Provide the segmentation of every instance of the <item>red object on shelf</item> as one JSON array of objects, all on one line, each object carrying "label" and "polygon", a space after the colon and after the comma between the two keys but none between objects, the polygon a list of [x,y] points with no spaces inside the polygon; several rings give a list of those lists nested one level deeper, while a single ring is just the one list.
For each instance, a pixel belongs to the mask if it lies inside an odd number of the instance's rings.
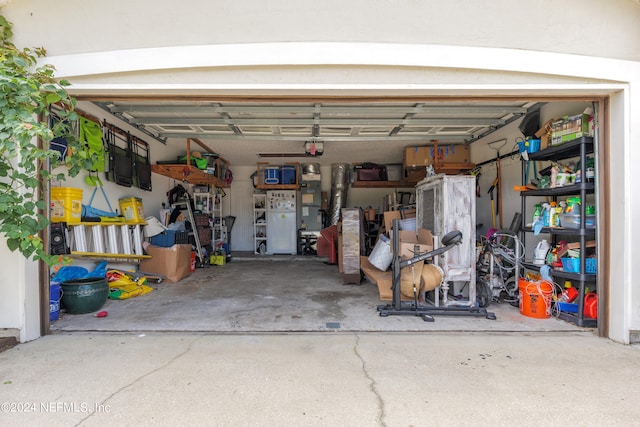
[{"label": "red object on shelf", "polygon": [[328,257],[328,264],[337,264],[337,249],[336,245],[338,233],[337,225],[333,225],[320,231],[320,235],[317,241],[317,252],[319,256],[324,256]]},{"label": "red object on shelf", "polygon": [[569,287],[564,290],[561,295],[560,300],[562,302],[572,303],[578,296],[578,292],[575,288],[571,287]]},{"label": "red object on shelf", "polygon": [[583,312],[585,317],[591,318],[596,320],[598,316],[598,298],[596,292],[590,292],[585,295],[584,300],[584,307]]}]

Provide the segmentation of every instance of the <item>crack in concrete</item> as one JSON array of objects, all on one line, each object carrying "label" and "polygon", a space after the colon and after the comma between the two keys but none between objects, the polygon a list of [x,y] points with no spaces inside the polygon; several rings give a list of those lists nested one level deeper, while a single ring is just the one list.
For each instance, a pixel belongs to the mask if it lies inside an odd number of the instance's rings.
[{"label": "crack in concrete", "polygon": [[381,396],[377,389],[377,384],[373,377],[369,373],[367,369],[366,362],[358,350],[358,347],[360,339],[359,335],[355,333],[356,340],[353,349],[355,355],[361,362],[361,367],[363,372],[365,376],[369,381],[369,388],[375,396],[378,403],[378,417],[379,425],[386,427],[386,424],[384,420],[385,416],[385,408],[384,401]]},{"label": "crack in concrete", "polygon": [[[202,336],[199,336],[190,342],[185,350],[175,356],[164,364],[150,371],[145,374],[140,376],[129,383],[121,387],[101,401],[97,406],[104,407],[108,401],[122,391],[128,388],[142,380],[147,377],[163,369],[170,365],[178,359],[186,354],[191,351],[193,344],[202,338]],[[75,427],[81,426],[82,424],[97,413],[95,411],[90,413],[76,424],[75,423]]]}]

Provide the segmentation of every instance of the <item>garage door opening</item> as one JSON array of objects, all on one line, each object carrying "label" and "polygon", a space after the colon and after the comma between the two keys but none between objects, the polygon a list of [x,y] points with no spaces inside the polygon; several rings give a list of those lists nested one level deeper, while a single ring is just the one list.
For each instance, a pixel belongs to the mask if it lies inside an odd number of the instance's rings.
[{"label": "garage door opening", "polygon": [[[581,113],[591,107],[598,121],[598,135],[592,151],[599,177],[607,177],[606,100],[600,97],[560,98],[482,98],[439,99],[398,97],[381,101],[368,98],[337,99],[313,98],[270,99],[220,98],[213,101],[200,98],[184,100],[143,98],[119,100],[82,99],[80,105],[87,113],[126,129],[151,144],[151,164],[176,158],[195,151],[207,152],[204,145],[228,162],[234,179],[221,197],[222,207],[219,217],[234,216],[229,263],[197,269],[190,277],[175,284],[159,283],[150,295],[123,301],[107,301],[108,318],[65,315],[51,326],[53,330],[170,330],[220,332],[366,330],[588,330],[562,320],[532,320],[522,316],[516,307],[495,303],[489,309],[496,312],[499,321],[438,317],[432,326],[412,318],[379,318],[375,308],[381,302],[378,288],[365,278],[359,286],[345,285],[342,275],[322,257],[306,255],[261,255],[257,239],[254,194],[262,194],[251,176],[256,172],[262,175],[259,164],[318,163],[320,170],[320,191],[331,195],[331,165],[338,163],[356,166],[364,164],[387,165],[387,171],[400,169],[399,180],[350,181],[345,208],[375,209],[379,214],[390,207],[384,201],[415,200],[415,185],[422,177],[408,181],[408,174],[419,168],[404,163],[407,151],[422,146],[428,152],[435,150],[468,151],[468,164],[482,164],[479,168],[464,166],[449,173],[477,173],[476,220],[466,239],[475,242],[496,224],[506,228],[516,212],[524,215],[522,227],[530,229],[533,204],[512,187],[525,185],[517,138],[524,136],[518,127],[527,112],[540,111],[541,125],[550,120]],[[599,259],[598,274],[576,284],[596,288],[601,299],[607,297],[601,274],[607,270],[605,263],[608,243],[600,237],[607,227],[606,181],[599,178],[587,191],[597,213],[597,229],[586,232],[589,240],[597,241]],[[168,191],[177,185],[192,186],[187,180],[153,173],[153,190],[143,198],[145,216],[159,216]],[[540,197],[559,200],[580,189],[567,187]],[[323,155],[308,156],[305,143],[323,143]],[[130,196],[131,189],[106,188],[111,197]],[[498,174],[498,164],[501,169],[500,195],[488,193]],[[495,153],[487,143],[505,139],[504,151]],[[531,231],[526,232],[525,251],[532,257]],[[457,284],[450,297],[463,292],[466,284]],[[186,140],[199,141],[191,148],[187,151]],[[497,196],[502,204],[500,212],[491,211],[497,207]],[[556,240],[573,235],[563,231]],[[295,219],[296,238],[301,224]],[[384,218],[377,216],[378,226]]]}]

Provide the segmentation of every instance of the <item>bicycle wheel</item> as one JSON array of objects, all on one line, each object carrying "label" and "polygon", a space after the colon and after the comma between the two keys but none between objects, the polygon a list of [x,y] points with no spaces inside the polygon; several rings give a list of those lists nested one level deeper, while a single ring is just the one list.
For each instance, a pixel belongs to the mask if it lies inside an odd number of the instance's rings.
[{"label": "bicycle wheel", "polygon": [[476,301],[477,305],[481,308],[486,308],[491,304],[492,300],[492,294],[490,285],[486,281],[482,279],[478,279],[476,282]]},{"label": "bicycle wheel", "polygon": [[509,299],[505,299],[511,306],[515,307],[519,307],[519,291],[514,275],[505,282],[505,287],[509,296]]}]

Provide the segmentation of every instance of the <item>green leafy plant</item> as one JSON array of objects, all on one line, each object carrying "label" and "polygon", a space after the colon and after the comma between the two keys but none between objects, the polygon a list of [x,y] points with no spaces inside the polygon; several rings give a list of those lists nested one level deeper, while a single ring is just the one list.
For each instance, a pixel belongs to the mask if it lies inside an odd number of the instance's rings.
[{"label": "green leafy plant", "polygon": [[[49,171],[64,162],[67,166],[66,174],[74,176],[91,163],[72,130],[79,117],[75,111],[76,102],[65,89],[70,83],[63,80],[57,81],[54,77],[54,68],[50,65],[38,66],[38,60],[46,56],[44,48],[31,48],[18,49],[11,41],[13,35],[12,26],[4,17],[0,15],[0,233],[4,234],[8,248],[12,251],[19,250],[27,259],[42,260],[51,265],[59,260],[57,256],[50,256],[43,243],[40,233],[48,227],[48,221],[44,213],[48,209],[40,194],[52,177]],[[56,138],[65,138],[70,154],[63,160],[58,150],[51,149],[50,142]],[[60,172],[55,178],[63,181],[66,175]],[[52,113],[59,120],[51,121]]]}]

